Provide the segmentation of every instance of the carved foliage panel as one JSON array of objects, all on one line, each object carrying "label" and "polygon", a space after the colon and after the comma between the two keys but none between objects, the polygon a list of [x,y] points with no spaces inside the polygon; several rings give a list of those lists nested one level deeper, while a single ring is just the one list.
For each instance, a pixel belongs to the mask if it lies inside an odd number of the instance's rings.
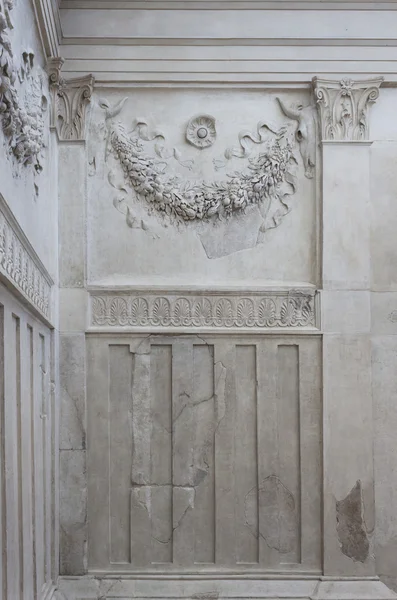
[{"label": "carved foliage panel", "polygon": [[284,338],[181,336],[92,336],[88,338],[88,483],[89,567],[96,570],[164,572],[206,572],[213,566],[246,571],[270,568],[282,571],[293,569],[319,569],[321,564],[321,467],[320,339]]},{"label": "carved foliage panel", "polygon": [[47,106],[45,75],[43,71],[37,67],[34,52],[30,49],[23,50],[19,56],[14,48],[12,30],[14,28],[12,18],[13,0],[5,0],[0,6],[0,120],[3,132],[8,142],[10,152],[20,165],[33,165],[38,174],[42,169],[42,154],[45,144],[45,114]]},{"label": "carved foliage panel", "polygon": [[222,294],[215,292],[204,294],[189,292],[183,294],[175,292],[157,293],[133,292],[129,293],[91,292],[91,316],[90,323],[91,327],[170,328],[257,328],[262,329],[275,328],[314,329],[316,325],[316,312],[315,291],[309,290],[274,291],[250,293],[239,295],[231,292]]},{"label": "carved foliage panel", "polygon": [[159,90],[137,88],[124,97],[112,91],[105,97],[99,92],[92,97],[88,144],[89,201],[88,220],[90,240],[94,250],[90,253],[89,282],[98,283],[115,274],[120,277],[134,276],[134,281],[142,281],[150,273],[156,278],[192,279],[192,275],[212,281],[249,279],[282,281],[315,282],[315,238],[316,108],[309,94],[294,92],[279,98],[275,92],[243,91]]},{"label": "carved foliage panel", "polygon": [[49,320],[51,319],[51,297],[53,281],[28,241],[13,215],[0,194],[0,274],[7,279],[28,302],[43,316]]}]

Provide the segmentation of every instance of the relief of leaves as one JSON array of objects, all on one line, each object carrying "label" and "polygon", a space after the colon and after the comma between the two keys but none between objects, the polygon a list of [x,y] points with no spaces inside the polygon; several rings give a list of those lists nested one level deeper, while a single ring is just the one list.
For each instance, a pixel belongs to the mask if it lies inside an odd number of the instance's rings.
[{"label": "relief of leaves", "polygon": [[295,299],[296,309],[297,321],[301,326],[313,325],[314,312],[312,306],[313,298],[303,297]]},{"label": "relief of leaves", "polygon": [[204,325],[212,325],[212,306],[210,302],[207,298],[202,298],[195,302],[193,308],[193,324],[197,326]]},{"label": "relief of leaves", "polygon": [[120,160],[125,177],[140,198],[144,199],[149,205],[160,213],[184,221],[207,220],[213,217],[229,217],[235,212],[242,212],[250,205],[269,205],[269,198],[282,202],[287,192],[280,190],[283,183],[290,184],[289,170],[293,159],[292,148],[288,140],[278,140],[265,152],[254,159],[250,159],[250,173],[237,172],[226,181],[194,183],[174,177],[167,177],[160,172],[155,158],[145,155],[140,147],[136,147],[135,140],[126,134],[123,128],[114,123],[110,133],[110,140],[115,156]]},{"label": "relief of leaves", "polygon": [[190,304],[186,298],[179,298],[175,303],[173,314],[173,318],[172,321],[174,325],[181,325],[188,326],[190,323]]},{"label": "relief of leaves", "polygon": [[252,326],[255,321],[255,316],[254,305],[251,299],[245,298],[239,300],[237,307],[237,317],[236,324],[239,326]]},{"label": "relief of leaves", "polygon": [[96,325],[104,325],[107,320],[106,310],[106,306],[105,302],[103,298],[94,296],[92,299],[92,311],[93,323]]},{"label": "relief of leaves", "polygon": [[111,301],[109,313],[110,317],[110,324],[115,325],[126,325],[128,321],[128,314],[127,303],[125,299],[117,297]]},{"label": "relief of leaves", "polygon": [[135,298],[131,304],[131,315],[130,320],[132,325],[146,325],[148,321],[149,313],[148,303],[146,299],[140,298]]},{"label": "relief of leaves", "polygon": [[288,298],[283,301],[280,311],[280,320],[282,326],[293,326],[297,324],[297,319],[296,304],[294,299]]},{"label": "relief of leaves", "polygon": [[226,298],[222,298],[217,301],[215,308],[215,325],[220,326],[224,326],[229,327],[233,325],[233,311],[232,304],[230,300]]},{"label": "relief of leaves", "polygon": [[170,324],[170,302],[165,298],[161,297],[156,299],[153,305],[152,312],[152,323],[155,325],[161,325],[165,326]]},{"label": "relief of leaves", "polygon": [[259,304],[258,311],[258,325],[263,326],[265,325],[270,327],[275,325],[276,309],[275,302],[271,299],[262,299]]}]

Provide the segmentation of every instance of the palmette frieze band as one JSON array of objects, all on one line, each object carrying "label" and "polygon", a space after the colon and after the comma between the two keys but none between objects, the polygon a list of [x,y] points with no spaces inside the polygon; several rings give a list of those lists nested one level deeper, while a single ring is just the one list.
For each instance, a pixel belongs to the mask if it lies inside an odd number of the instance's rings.
[{"label": "palmette frieze band", "polygon": [[51,294],[53,283],[45,268],[29,243],[1,195],[0,196],[0,274],[7,279],[30,304],[43,316],[48,320],[51,316]]},{"label": "palmette frieze band", "polygon": [[173,294],[138,293],[115,293],[91,292],[91,314],[90,323],[92,327],[119,327],[142,328],[146,327],[197,328],[264,328],[305,328],[316,329],[315,292],[312,290],[285,292],[263,292],[244,295],[212,293],[203,295],[195,293]]}]

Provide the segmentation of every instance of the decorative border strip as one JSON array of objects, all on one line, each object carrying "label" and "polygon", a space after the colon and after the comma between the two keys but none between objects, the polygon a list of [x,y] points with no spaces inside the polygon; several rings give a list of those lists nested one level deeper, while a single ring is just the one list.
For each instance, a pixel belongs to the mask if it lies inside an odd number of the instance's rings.
[{"label": "decorative border strip", "polygon": [[115,292],[92,291],[90,302],[91,311],[90,324],[94,327],[133,327],[212,328],[296,328],[316,329],[316,320],[315,291],[310,289],[286,291],[271,291],[248,293],[244,295],[230,292],[211,292],[204,294],[192,292],[145,292],[141,291]]},{"label": "decorative border strip", "polygon": [[375,3],[367,0],[351,0],[345,3],[338,0],[281,0],[227,0],[190,0],[186,1],[180,0],[136,0],[132,2],[128,0],[62,0],[60,9],[71,9],[75,10],[84,9],[96,10],[103,9],[148,10],[170,10],[180,8],[184,10],[277,10],[281,12],[285,10],[299,11],[304,10],[330,10],[349,11],[367,10],[372,11],[397,10],[395,0],[386,0]]},{"label": "decorative border strip", "polygon": [[25,299],[29,301],[40,314],[49,320],[51,311],[51,293],[53,284],[52,280],[6,203],[4,199],[0,194],[0,273],[15,286]]}]

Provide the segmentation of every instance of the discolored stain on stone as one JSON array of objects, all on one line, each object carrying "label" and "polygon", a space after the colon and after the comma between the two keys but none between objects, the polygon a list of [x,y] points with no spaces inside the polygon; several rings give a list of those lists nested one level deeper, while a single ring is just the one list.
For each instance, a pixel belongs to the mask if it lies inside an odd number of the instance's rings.
[{"label": "discolored stain on stone", "polygon": [[336,515],[337,525],[336,525],[338,537],[342,552],[348,557],[356,561],[364,563],[368,557],[369,551],[369,543],[363,513],[364,509],[363,502],[362,485],[359,479],[346,497],[342,500],[336,502]]},{"label": "discolored stain on stone", "polygon": [[391,321],[393,323],[397,323],[397,310],[393,310],[388,316],[389,321]]},{"label": "discolored stain on stone", "polygon": [[375,498],[374,481],[363,486],[362,492],[363,506],[363,516],[364,524],[366,532],[369,536],[374,532],[375,528]]},{"label": "discolored stain on stone", "polygon": [[[288,553],[294,550],[297,542],[297,518],[295,500],[293,495],[277,476],[272,475],[263,480],[259,488],[254,488],[245,496],[245,514],[246,524],[256,537],[261,536],[265,541],[269,547],[274,549],[281,553]],[[258,512],[260,516],[260,527],[255,506],[257,501],[258,503]]]}]

